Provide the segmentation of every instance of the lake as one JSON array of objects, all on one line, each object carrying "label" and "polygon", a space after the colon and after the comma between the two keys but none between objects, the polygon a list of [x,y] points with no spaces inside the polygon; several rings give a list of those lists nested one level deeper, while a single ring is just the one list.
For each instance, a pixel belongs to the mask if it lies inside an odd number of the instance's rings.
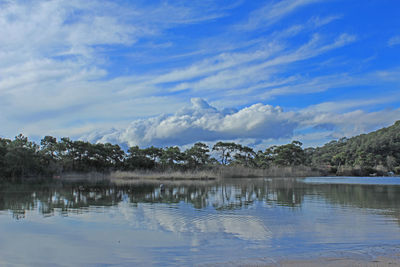
[{"label": "lake", "polygon": [[59,266],[161,266],[272,265],[283,259],[299,259],[313,257],[344,257],[370,259],[380,256],[400,254],[400,177],[317,177],[300,179],[237,179],[190,184],[166,183],[163,191],[157,183],[150,184],[136,183],[128,185],[113,185],[106,182],[92,183],[77,183],[57,182],[50,184],[0,184],[0,265]]}]

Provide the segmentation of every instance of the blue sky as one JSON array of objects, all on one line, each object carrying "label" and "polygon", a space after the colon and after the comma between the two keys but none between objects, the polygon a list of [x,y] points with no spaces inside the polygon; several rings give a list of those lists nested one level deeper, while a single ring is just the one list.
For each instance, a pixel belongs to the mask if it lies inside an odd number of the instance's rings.
[{"label": "blue sky", "polygon": [[0,1],[0,125],[0,136],[10,138],[21,133],[38,140],[45,135],[69,136],[75,139],[143,146],[189,145],[197,141],[214,142],[219,140],[234,141],[260,148],[273,144],[281,144],[296,139],[308,146],[320,145],[332,139],[364,133],[389,125],[400,119],[400,2],[393,0],[347,1],[333,0],[298,0],[210,1],[206,0],[176,1],[49,1]]}]

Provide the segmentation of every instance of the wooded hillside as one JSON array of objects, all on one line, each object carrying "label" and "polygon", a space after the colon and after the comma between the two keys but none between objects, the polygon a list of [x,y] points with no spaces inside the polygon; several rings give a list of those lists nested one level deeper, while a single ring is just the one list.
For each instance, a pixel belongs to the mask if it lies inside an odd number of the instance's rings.
[{"label": "wooded hillside", "polygon": [[319,148],[313,149],[309,149],[308,154],[312,156],[310,164],[314,166],[319,166],[328,165],[332,166],[332,171],[335,172],[335,168],[338,174],[355,175],[361,175],[377,173],[378,174],[390,171],[400,173],[400,120],[393,125],[367,134],[363,134],[350,138],[343,138],[337,141],[332,141]]}]

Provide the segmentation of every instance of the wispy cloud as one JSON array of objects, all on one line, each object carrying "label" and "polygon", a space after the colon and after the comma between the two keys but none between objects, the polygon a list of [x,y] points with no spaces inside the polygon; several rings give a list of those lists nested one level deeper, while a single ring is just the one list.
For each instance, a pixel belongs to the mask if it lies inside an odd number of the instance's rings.
[{"label": "wispy cloud", "polygon": [[320,0],[283,0],[281,1],[276,1],[273,3],[269,2],[265,5],[258,9],[254,11],[249,15],[248,20],[244,23],[237,26],[238,29],[247,30],[254,30],[258,28],[263,28],[267,27],[283,18],[298,9],[305,6],[313,3],[320,2]]},{"label": "wispy cloud", "polygon": [[[0,49],[0,96],[2,104],[0,113],[7,114],[8,120],[21,120],[27,113],[37,123],[42,120],[47,120],[58,114],[58,118],[66,125],[75,120],[85,122],[101,119],[89,111],[100,105],[124,104],[130,99],[149,95],[149,87],[143,88],[135,87],[136,94],[131,94],[129,98],[113,95],[116,88],[128,88],[134,81],[135,77],[107,80],[109,60],[106,51],[115,50],[118,46],[131,47],[139,40],[160,35],[169,28],[179,25],[195,24],[222,16],[225,9],[219,9],[214,5],[202,6],[201,0],[191,6],[180,3],[175,5],[165,2],[161,5],[145,6],[132,5],[128,3],[97,0],[89,2],[60,0],[62,1],[4,1],[0,10]],[[141,110],[150,110],[141,105],[136,105],[137,109],[129,112],[144,116],[154,115],[157,110],[144,114]],[[79,119],[67,118],[81,114]],[[120,107],[113,115],[115,117],[121,111]],[[28,127],[25,123],[17,132]],[[14,127],[10,127],[9,132],[17,131]],[[197,7],[203,7],[201,13]],[[166,101],[157,101],[158,105]],[[110,112],[97,112],[97,114],[106,113]],[[40,101],[31,101],[38,98]]]},{"label": "wispy cloud", "polygon": [[[366,99],[381,99],[385,92],[395,92],[400,84],[398,65],[394,64],[374,66],[380,55],[353,56],[354,49],[363,42],[364,32],[354,32],[355,27],[345,27],[352,17],[345,8],[330,9],[335,3],[317,0],[262,1],[250,4],[246,1],[213,1],[209,0],[177,1],[119,1],[97,0],[86,2],[76,0],[0,1],[0,97],[0,136],[15,136],[18,132],[38,136],[46,134],[81,136],[90,131],[97,139],[111,140],[142,144],[183,143],[202,137],[192,129],[197,129],[209,140],[238,138],[244,141],[259,139],[276,140],[278,133],[267,132],[264,127],[275,121],[278,128],[283,127],[279,133],[289,138],[303,127],[313,127],[318,124],[316,113],[321,113],[325,120],[349,113],[360,109],[361,116],[367,116],[368,104],[384,106],[399,100],[397,95],[387,102],[361,101],[357,108],[343,100],[339,103],[329,99],[332,90],[368,86],[375,96]],[[311,105],[303,102],[300,107],[290,106],[297,112],[289,113],[267,103],[301,95],[327,95]],[[199,108],[196,103],[186,112],[181,110],[192,98],[203,98],[209,100],[208,108]],[[387,54],[396,49],[398,35],[389,39]],[[349,126],[338,126],[333,134],[351,133]],[[228,112],[223,108],[238,108]],[[360,89],[356,99],[362,94]]]},{"label": "wispy cloud", "polygon": [[330,23],[336,20],[338,20],[342,18],[344,16],[340,15],[332,15],[325,17],[315,16],[310,19],[309,23],[311,23],[316,27],[321,27]]},{"label": "wispy cloud", "polygon": [[393,46],[400,45],[400,35],[395,36],[391,37],[388,41],[388,46]]},{"label": "wispy cloud", "polygon": [[[202,91],[227,90],[231,90],[243,88],[262,88],[262,86],[268,87],[272,81],[268,77],[276,73],[285,71],[277,68],[299,61],[315,57],[330,50],[343,46],[356,40],[355,36],[346,34],[342,34],[335,39],[332,43],[324,43],[319,35],[314,35],[309,42],[301,46],[294,51],[285,51],[279,46],[271,44],[269,50],[257,51],[250,53],[235,54],[223,55],[222,61],[215,64],[212,62],[207,62],[207,68],[203,64],[195,65],[182,72],[176,72],[159,77],[155,82],[160,82],[181,81],[184,77],[188,79],[200,78],[193,81],[178,83],[171,91],[184,90]],[[173,76],[176,79],[165,79]],[[205,72],[208,76],[202,77]],[[190,73],[190,75],[184,75]]]}]

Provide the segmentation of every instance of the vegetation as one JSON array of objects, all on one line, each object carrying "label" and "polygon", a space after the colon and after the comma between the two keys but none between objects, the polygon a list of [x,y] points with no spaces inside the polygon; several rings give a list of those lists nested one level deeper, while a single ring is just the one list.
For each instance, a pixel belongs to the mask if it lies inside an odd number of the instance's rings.
[{"label": "vegetation", "polygon": [[400,174],[400,120],[393,125],[368,134],[364,134],[350,138],[343,138],[337,141],[332,141],[319,148],[310,148],[305,151],[309,158],[308,164],[314,166],[323,166],[331,172],[338,175],[383,175],[389,172]]},{"label": "vegetation", "polygon": [[57,176],[67,173],[81,173],[96,172],[105,174],[118,171],[126,174],[132,172],[147,173],[151,172],[166,173],[191,173],[192,177],[194,172],[203,172],[202,176],[209,176],[209,172],[218,173],[222,176],[249,176],[316,175],[321,173],[340,175],[383,175],[389,172],[400,174],[400,120],[392,126],[368,134],[364,134],[351,138],[343,138],[337,141],[332,141],[321,147],[303,149],[300,141],[294,141],[289,144],[269,147],[264,151],[255,152],[252,148],[231,142],[218,142],[210,149],[205,143],[197,143],[183,152],[177,146],[161,148],[153,147],[141,148],[137,146],[130,147],[126,153],[120,146],[108,143],[104,144],[92,144],[88,142],[71,140],[67,138],[62,138],[58,141],[54,136],[44,136],[39,145],[28,140],[28,138],[20,134],[13,140],[0,138],[0,177],[7,179],[15,179],[23,177],[46,177]]}]

